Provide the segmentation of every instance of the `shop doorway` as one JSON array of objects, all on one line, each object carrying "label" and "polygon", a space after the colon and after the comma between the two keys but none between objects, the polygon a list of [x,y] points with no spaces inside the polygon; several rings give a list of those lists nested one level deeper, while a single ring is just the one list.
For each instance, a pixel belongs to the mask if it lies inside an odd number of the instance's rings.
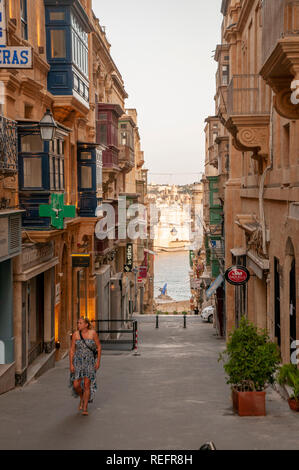
[{"label": "shop doorway", "polygon": [[27,295],[28,303],[28,336],[29,340],[28,357],[28,366],[44,351],[44,273],[39,275],[28,282],[28,297]]},{"label": "shop doorway", "polygon": [[275,337],[277,338],[277,342],[280,348],[281,346],[281,311],[280,290],[280,268],[279,261],[276,257],[274,260],[274,290],[275,312]]},{"label": "shop doorway", "polygon": [[289,293],[290,301],[290,337],[291,351],[291,355],[295,348],[293,343],[296,341],[297,337],[297,333],[296,329],[297,325],[296,318],[296,264],[294,259],[292,262],[290,273],[290,295]]}]

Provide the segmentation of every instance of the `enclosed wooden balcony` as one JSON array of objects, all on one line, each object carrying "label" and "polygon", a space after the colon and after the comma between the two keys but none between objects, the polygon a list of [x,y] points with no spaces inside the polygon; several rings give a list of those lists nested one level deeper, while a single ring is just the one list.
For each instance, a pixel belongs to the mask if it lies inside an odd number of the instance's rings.
[{"label": "enclosed wooden balcony", "polygon": [[253,158],[267,158],[269,153],[269,128],[271,100],[271,93],[260,76],[253,74],[237,75],[232,77],[228,88],[227,111],[227,119],[224,123],[229,132],[234,136],[234,147],[243,152],[248,151],[253,151]]},{"label": "enclosed wooden balcony", "polygon": [[108,148],[107,150],[103,151],[103,171],[111,170],[118,171],[120,170],[119,165],[119,158],[118,149]]},{"label": "enclosed wooden balcony", "polygon": [[274,105],[277,111],[280,115],[289,119],[299,119],[299,98],[298,100],[299,88],[299,0],[263,0],[263,43],[262,58],[263,66],[260,73],[263,78],[276,94]]}]

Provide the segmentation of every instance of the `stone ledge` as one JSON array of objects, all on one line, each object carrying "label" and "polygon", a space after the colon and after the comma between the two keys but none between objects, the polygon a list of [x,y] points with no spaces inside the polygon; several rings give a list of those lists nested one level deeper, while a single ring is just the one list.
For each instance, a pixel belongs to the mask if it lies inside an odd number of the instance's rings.
[{"label": "stone ledge", "polygon": [[55,357],[56,349],[49,354],[44,353],[39,356],[38,357],[28,368],[27,371],[27,379],[25,384],[23,385],[25,386],[42,375],[50,369],[54,367],[55,367]]},{"label": "stone ledge", "polygon": [[14,389],[15,385],[15,363],[11,363],[13,364],[1,365],[0,366],[0,395]]}]

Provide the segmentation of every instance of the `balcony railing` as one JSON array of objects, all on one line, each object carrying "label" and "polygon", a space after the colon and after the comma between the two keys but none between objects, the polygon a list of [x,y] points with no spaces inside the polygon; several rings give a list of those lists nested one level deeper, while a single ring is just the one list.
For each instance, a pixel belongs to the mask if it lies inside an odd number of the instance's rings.
[{"label": "balcony railing", "polygon": [[0,115],[0,174],[16,174],[18,169],[17,164],[17,127],[15,122],[8,119]]},{"label": "balcony railing", "polygon": [[231,80],[228,89],[227,108],[228,116],[241,115],[247,115],[268,114],[270,110],[270,94],[268,89],[267,91],[262,79],[259,75],[249,74],[247,75],[235,75]]},{"label": "balcony railing", "polygon": [[264,64],[273,51],[278,41],[284,37],[289,36],[294,36],[298,35],[299,31],[298,17],[299,17],[299,0],[263,0],[263,35],[262,48],[262,61]]},{"label": "balcony railing", "polygon": [[103,151],[103,169],[109,169],[113,168],[117,169],[119,166],[119,160],[117,152],[115,152],[111,149],[110,149]]},{"label": "balcony railing", "polygon": [[130,164],[133,165],[135,164],[135,159],[134,152],[130,147],[126,146],[121,146],[120,148],[119,161],[125,162]]}]

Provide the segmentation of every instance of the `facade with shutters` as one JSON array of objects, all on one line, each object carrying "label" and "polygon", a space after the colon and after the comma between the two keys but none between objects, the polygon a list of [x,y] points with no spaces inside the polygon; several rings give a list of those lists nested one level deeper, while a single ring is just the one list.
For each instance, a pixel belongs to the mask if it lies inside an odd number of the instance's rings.
[{"label": "facade with shutters", "polygon": [[[121,117],[126,116],[125,105],[126,93],[122,77],[110,54],[110,44],[92,9],[92,0],[7,0],[5,4],[7,45],[32,47],[33,69],[0,69],[0,76],[4,98],[0,120],[0,270],[0,297],[6,313],[0,315],[0,393],[16,384],[22,385],[35,374],[47,370],[68,350],[72,333],[80,316],[87,316],[92,320],[111,317],[113,301],[110,285],[114,278],[122,279],[121,314],[124,319],[130,315],[129,303],[135,288],[135,278],[124,275],[125,253],[118,236],[118,223],[116,219],[114,240],[98,240],[95,234],[96,227],[103,215],[96,211],[104,201],[117,207],[119,197],[133,192],[126,187],[127,176],[135,167],[135,157],[138,161],[138,174],[132,178],[141,178],[142,165],[135,154],[133,140],[120,145]],[[48,109],[52,113],[57,126],[52,141],[42,141],[39,124]],[[79,265],[73,261],[73,255],[88,255],[88,266]],[[40,208],[44,206],[45,216],[41,215]]]},{"label": "facade with shutters", "polygon": [[252,275],[248,285],[235,287],[226,283],[225,294],[227,334],[239,324],[240,318],[245,315],[260,327],[267,329],[272,339],[280,345],[283,362],[289,362],[292,355],[296,350],[296,341],[299,336],[298,301],[299,289],[299,219],[298,215],[299,199],[299,157],[298,134],[299,130],[298,69],[297,65],[299,8],[298,1],[284,0],[274,1],[223,0],[221,10],[223,15],[222,42],[217,46],[215,58],[218,63],[215,102],[215,116],[224,138],[216,137],[218,161],[222,160],[222,165],[216,164],[217,172],[213,177],[220,177],[224,169],[226,174],[220,185],[221,198],[223,206],[225,251],[224,255],[225,269],[235,264],[246,266]]}]

